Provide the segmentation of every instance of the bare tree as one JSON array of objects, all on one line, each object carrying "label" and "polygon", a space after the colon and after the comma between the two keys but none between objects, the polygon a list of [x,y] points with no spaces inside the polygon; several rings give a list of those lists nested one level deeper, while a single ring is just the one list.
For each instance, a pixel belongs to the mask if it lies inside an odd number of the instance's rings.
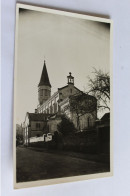
[{"label": "bare tree", "polygon": [[94,111],[98,110],[97,109],[97,102],[96,98],[90,95],[86,94],[82,92],[81,93],[74,95],[70,97],[70,110],[76,114],[77,123],[77,127],[79,131],[80,129],[80,117],[88,113],[90,113],[94,115]]},{"label": "bare tree", "polygon": [[104,73],[100,70],[98,70],[94,69],[94,72],[93,72],[95,76],[94,79],[89,78],[89,87],[90,89],[88,93],[89,94],[94,95],[92,96],[96,97],[97,101],[97,109],[108,109],[110,112],[110,77],[108,73]]}]

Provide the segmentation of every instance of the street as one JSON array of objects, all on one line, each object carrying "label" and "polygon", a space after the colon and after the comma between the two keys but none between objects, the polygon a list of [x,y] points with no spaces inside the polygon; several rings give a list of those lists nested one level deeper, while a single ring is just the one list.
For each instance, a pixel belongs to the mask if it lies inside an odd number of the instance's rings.
[{"label": "street", "polygon": [[87,160],[87,155],[83,154],[81,157],[80,153],[74,153],[73,156],[68,152],[59,152],[55,151],[51,152],[46,150],[40,150],[22,147],[19,146],[18,148],[17,146],[16,163],[17,171],[16,169],[17,175],[17,182],[23,182],[41,180],[55,178],[65,177],[81,175],[91,174],[95,173],[108,172],[109,168],[108,164]]}]

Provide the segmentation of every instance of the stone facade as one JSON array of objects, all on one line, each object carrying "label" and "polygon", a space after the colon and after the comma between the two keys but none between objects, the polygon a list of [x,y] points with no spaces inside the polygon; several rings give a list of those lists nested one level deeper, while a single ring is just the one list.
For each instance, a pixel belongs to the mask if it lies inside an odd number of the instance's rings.
[{"label": "stone facade", "polygon": [[[68,81],[68,85],[65,86],[61,88],[58,88],[58,91],[56,92],[51,96],[49,97],[48,95],[48,99],[41,104],[42,101],[39,101],[39,104],[37,108],[37,112],[40,113],[53,114],[61,111],[60,104],[63,100],[70,96],[74,95],[81,92],[79,89],[74,86],[74,78],[71,74],[71,72],[69,76],[67,76]],[[44,88],[48,89],[46,88],[50,89],[50,85],[46,86],[45,85]],[[44,86],[41,86],[37,87],[42,89],[43,87]],[[39,93],[41,93],[39,90],[38,97],[39,99]],[[41,94],[41,99],[43,98]],[[51,94],[50,92],[49,95]],[[45,98],[44,99],[45,101]]]},{"label": "stone facade", "polygon": [[51,95],[51,88],[45,85],[41,85],[43,86],[39,86],[38,91],[38,96],[39,104],[41,105],[48,100]]},{"label": "stone facade", "polygon": [[41,105],[48,100],[51,95],[51,86],[48,75],[46,67],[46,64],[44,60],[44,64],[42,72],[40,81],[38,87],[38,96],[39,104]]},{"label": "stone facade", "polygon": [[44,133],[47,133],[47,121],[48,115],[44,114],[31,113],[27,113],[25,119],[23,126],[23,128],[24,144],[27,145],[29,144],[29,139],[32,137],[38,137],[43,136]]},{"label": "stone facade", "polygon": [[48,100],[41,105],[38,105],[37,110],[38,113],[53,114],[59,111],[58,104],[59,99],[59,95],[57,91],[56,93],[55,93],[49,98],[48,99]]},{"label": "stone facade", "polygon": [[[68,76],[67,77],[67,85],[61,88],[58,88],[57,92],[56,92],[45,101],[43,101],[42,105],[41,103],[38,105],[37,110],[38,113],[51,114],[57,114],[55,113],[62,114],[66,114],[73,122],[76,128],[80,127],[81,130],[84,130],[89,128],[95,126],[95,122],[97,117],[97,111],[95,107],[95,110],[92,112],[86,113],[80,116],[79,119],[78,124],[79,122],[80,126],[78,126],[76,112],[70,110],[71,105],[70,102],[70,97],[78,95],[84,93],[74,86],[74,78],[70,72]],[[45,65],[45,62],[44,65],[43,69],[46,73],[42,72],[43,77],[42,75],[41,77],[43,80],[42,82],[41,79],[39,84],[43,84],[44,83],[47,85],[48,83],[48,89],[50,89],[50,84],[48,76],[47,71],[48,70],[44,69]],[[52,127],[56,127],[53,129],[56,129],[57,120],[55,118],[55,120],[50,119],[48,122],[49,126]],[[43,87],[39,85],[39,89]],[[82,100],[83,103],[86,104],[84,101],[86,100]],[[44,77],[47,78],[45,82],[45,80]],[[52,133],[52,128],[50,128],[50,129]],[[51,123],[49,122],[50,120],[51,122]],[[49,95],[51,94],[50,92]],[[47,90],[47,86],[46,87]],[[91,95],[90,97],[92,97]],[[47,74],[47,77],[46,75]]]},{"label": "stone facade", "polygon": [[48,129],[49,133],[51,133],[53,135],[55,131],[59,131],[57,130],[57,126],[61,121],[61,115],[57,114],[54,114],[54,115],[50,117],[47,123],[48,125]]},{"label": "stone facade", "polygon": [[[77,116],[76,112],[71,109],[71,97],[69,97],[67,98],[60,103],[61,113],[62,114],[64,114],[70,118],[74,124],[76,128],[80,127],[80,130],[83,130],[81,131],[89,129],[95,126],[95,124],[97,117],[97,110],[95,106],[95,110],[92,112],[81,114],[79,112],[79,126],[77,123]],[[96,99],[95,100],[96,102]]]},{"label": "stone facade", "polygon": [[80,104],[84,105],[87,104],[87,97],[92,98],[88,101],[94,102],[98,101],[94,97],[87,95],[84,94],[84,93],[74,86],[74,77],[73,77],[70,72],[68,77],[67,75],[67,85],[61,88],[58,88],[57,92],[55,92],[51,97],[51,86],[48,75],[45,60],[42,72],[40,81],[38,87],[38,96],[39,104],[36,109],[34,113],[27,113],[26,118],[24,124],[24,143],[27,144],[29,143],[29,138],[32,137],[42,136],[44,134],[48,132],[52,134],[56,131],[57,131],[57,126],[61,121],[61,115],[66,115],[74,124],[75,128],[80,131],[86,130],[91,128],[95,126],[95,124],[97,117],[97,110],[96,106],[95,108],[92,112],[82,113],[77,119],[77,113],[71,109],[72,101],[72,97],[75,97],[81,95],[85,95]]}]

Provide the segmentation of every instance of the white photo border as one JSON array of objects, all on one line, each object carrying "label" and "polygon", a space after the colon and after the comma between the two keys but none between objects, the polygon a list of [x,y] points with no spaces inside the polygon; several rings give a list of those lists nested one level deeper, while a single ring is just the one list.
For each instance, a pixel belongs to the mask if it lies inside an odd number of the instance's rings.
[{"label": "white photo border", "polygon": [[[16,5],[16,18],[15,37],[15,58],[14,81],[14,111],[13,130],[13,163],[14,183],[14,189],[26,188],[40,186],[56,184],[65,183],[69,182],[85,180],[98,178],[109,177],[113,175],[113,21],[110,19],[103,18],[92,16],[81,14],[64,11],[59,11],[59,10],[35,6],[34,5],[30,5],[18,3]],[[17,51],[18,35],[19,15],[19,8],[27,9],[29,10],[42,12],[67,16],[73,17],[76,18],[83,19],[100,22],[109,23],[110,25],[110,93],[111,97],[110,102],[111,109],[110,116],[110,172],[101,173],[95,174],[85,175],[69,177],[60,178],[43,180],[27,182],[17,183],[16,180],[16,128],[15,130],[16,124],[16,114],[15,110],[16,106],[16,82],[15,78],[17,71]]]}]

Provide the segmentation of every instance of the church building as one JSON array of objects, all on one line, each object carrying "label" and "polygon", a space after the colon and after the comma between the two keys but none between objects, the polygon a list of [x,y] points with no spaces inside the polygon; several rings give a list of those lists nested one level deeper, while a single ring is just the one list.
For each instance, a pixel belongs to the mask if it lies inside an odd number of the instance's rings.
[{"label": "church building", "polygon": [[71,74],[71,71],[67,77],[67,85],[61,88],[58,88],[57,92],[55,92],[51,97],[51,86],[48,75],[45,61],[44,60],[44,64],[42,72],[40,81],[38,87],[38,96],[39,104],[37,108],[37,112],[40,113],[42,113],[53,114],[61,111],[60,104],[63,100],[70,96],[78,93],[81,92],[79,89],[74,86],[74,78]]},{"label": "church building", "polygon": [[[57,132],[57,126],[61,121],[61,119],[62,115],[66,115],[73,123],[77,131],[85,131],[89,130],[95,126],[95,124],[97,117],[97,101],[95,97],[88,95],[87,95],[77,88],[74,84],[74,76],[73,78],[71,71],[67,77],[67,85],[57,89],[57,90],[52,96],[51,93],[51,85],[48,74],[46,66],[46,62],[44,61],[43,69],[42,72],[39,84],[38,85],[38,99],[39,103],[37,107],[37,109],[35,109],[35,113],[31,113],[27,112],[25,119],[24,126],[24,142],[27,146],[29,142],[31,137],[36,137],[41,136],[44,134],[50,133],[53,135],[56,130]],[[93,110],[88,110],[88,107],[86,112],[85,109],[82,113],[81,109],[91,105],[95,106],[94,107]],[[73,100],[78,97],[80,95],[81,99],[78,103],[73,104]],[[77,104],[77,107],[72,108],[72,105],[76,105]]]},{"label": "church building", "polygon": [[[73,96],[77,96],[81,94],[82,96],[83,92],[76,87],[75,88],[74,82],[74,78],[71,73],[71,71],[67,77],[67,85],[57,89],[57,90],[52,96],[51,93],[51,86],[46,66],[46,62],[44,61],[43,69],[38,87],[38,96],[39,104],[37,108],[37,113],[50,114],[52,115],[57,113],[59,118],[59,115],[66,114],[73,122],[76,128],[78,127],[76,117],[75,112],[71,110],[70,101]],[[81,130],[91,127],[93,127],[97,118],[97,108],[95,108],[95,110],[91,113],[86,113],[80,117],[79,122],[81,124],[80,127]],[[85,99],[88,98],[96,102],[96,100],[93,96],[87,95],[86,94]]]}]

